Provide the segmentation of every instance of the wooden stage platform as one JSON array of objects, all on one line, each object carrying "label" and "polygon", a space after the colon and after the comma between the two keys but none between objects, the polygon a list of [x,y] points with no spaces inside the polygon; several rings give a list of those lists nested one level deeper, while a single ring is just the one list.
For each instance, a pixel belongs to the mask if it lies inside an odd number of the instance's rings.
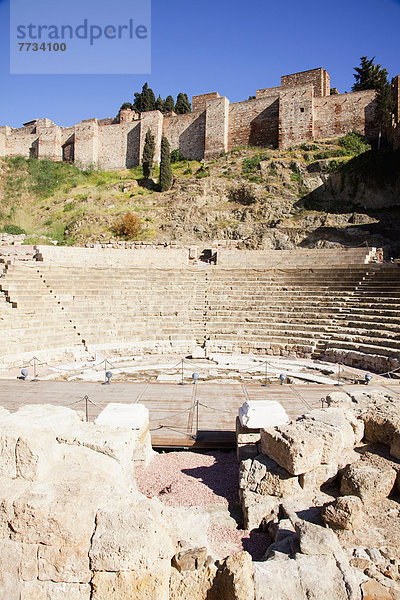
[{"label": "wooden stage platform", "polygon": [[[320,407],[322,398],[332,391],[360,389],[361,385],[344,385],[339,387],[334,385],[272,385],[264,388],[259,384],[213,384],[205,383],[181,385],[175,384],[140,383],[112,383],[108,385],[86,382],[65,382],[0,380],[0,405],[12,411],[25,404],[54,404],[68,407],[85,413],[87,404],[88,420],[92,421],[109,402],[130,403],[142,403],[149,409],[151,434],[153,446],[160,448],[180,447],[213,448],[226,448],[233,447],[235,443],[235,420],[240,406],[246,399],[255,400],[278,400],[292,419],[314,408]],[[400,394],[400,384],[387,380],[371,386],[386,393]]]}]

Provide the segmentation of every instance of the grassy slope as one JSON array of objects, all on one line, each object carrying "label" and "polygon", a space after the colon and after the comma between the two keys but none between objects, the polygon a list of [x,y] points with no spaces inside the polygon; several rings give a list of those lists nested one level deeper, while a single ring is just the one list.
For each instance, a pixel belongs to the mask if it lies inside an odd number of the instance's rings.
[{"label": "grassy slope", "polygon": [[[186,242],[195,242],[226,238],[247,240],[247,246],[256,246],[270,236],[272,247],[284,247],[288,230],[311,230],[325,225],[340,228],[348,224],[348,216],[356,212],[351,200],[342,202],[336,216],[322,206],[317,206],[308,197],[307,166],[325,159],[326,175],[343,170],[350,159],[368,149],[361,141],[350,136],[345,143],[332,140],[302,146],[286,151],[239,148],[203,166],[196,162],[183,161],[173,164],[174,183],[170,192],[160,193],[141,186],[142,168],[111,172],[89,170],[84,172],[73,165],[15,157],[0,161],[0,229],[10,224],[19,226],[27,232],[30,243],[43,242],[40,236],[46,236],[61,243],[70,244],[114,238],[113,225],[123,214],[130,212],[138,216],[143,227],[137,239],[161,241],[176,239]],[[361,215],[355,220],[361,224],[377,219]],[[296,245],[299,241],[293,234],[289,243]],[[279,235],[284,231],[284,236],[279,243]],[[153,176],[159,175],[157,167]]]}]

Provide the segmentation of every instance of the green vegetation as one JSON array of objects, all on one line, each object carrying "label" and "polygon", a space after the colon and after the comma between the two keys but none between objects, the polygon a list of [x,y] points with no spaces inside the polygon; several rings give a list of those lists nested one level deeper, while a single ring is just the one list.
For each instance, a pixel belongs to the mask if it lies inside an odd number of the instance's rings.
[{"label": "green vegetation", "polygon": [[269,156],[265,153],[259,153],[259,152],[253,156],[244,158],[242,164],[242,171],[243,175],[247,176],[254,173],[260,169],[260,165],[261,161],[268,160]]},{"label": "green vegetation", "polygon": [[203,163],[197,171],[196,170],[196,175],[195,175],[197,179],[205,178],[210,176],[210,172],[208,168],[207,168]]},{"label": "green vegetation", "polygon": [[14,224],[7,224],[3,227],[2,231],[5,233],[13,235],[17,235],[26,234],[26,231],[22,228]]},{"label": "green vegetation", "polygon": [[368,142],[365,137],[360,134],[356,132],[352,132],[347,134],[342,138],[338,139],[338,143],[347,153],[346,155],[358,156],[360,154],[371,150],[371,146]]},{"label": "green vegetation", "polygon": [[375,57],[369,59],[364,55],[360,60],[360,66],[354,68],[355,73],[353,75],[355,82],[352,87],[352,91],[358,91],[372,89],[378,90],[388,83],[388,73],[386,69],[382,68],[380,64],[375,65],[374,63]]},{"label": "green vegetation", "polygon": [[155,141],[154,137],[149,129],[146,134],[144,147],[143,152],[142,160],[143,172],[143,176],[147,179],[151,177],[152,173],[153,164],[155,148]]},{"label": "green vegetation", "polygon": [[191,105],[189,101],[188,97],[186,93],[179,93],[177,97],[177,100],[175,106],[175,110],[176,114],[183,114],[191,112]]},{"label": "green vegetation", "polygon": [[170,189],[172,182],[171,157],[170,159],[170,146],[167,138],[163,136],[161,142],[161,151],[160,172],[160,176],[159,183],[160,191],[166,191]]},{"label": "green vegetation", "polygon": [[170,95],[168,95],[165,100],[164,111],[165,112],[170,112],[174,111],[175,105],[173,97]]},{"label": "green vegetation", "polygon": [[388,71],[379,64],[374,64],[375,57],[369,59],[364,55],[360,60],[360,66],[354,68],[355,72],[354,77],[356,81],[351,90],[356,91],[373,89],[377,91],[377,107],[376,114],[380,130],[378,147],[379,149],[381,135],[391,123],[393,114],[395,109],[395,103],[392,91],[391,84],[388,79]]},{"label": "green vegetation", "polygon": [[[292,227],[313,231],[319,228],[343,228],[344,235],[349,216],[330,218],[332,214],[351,213],[368,203],[368,193],[382,195],[385,202],[393,196],[400,180],[400,150],[396,153],[372,151],[364,138],[354,132],[342,138],[309,143],[287,150],[240,147],[214,160],[205,162],[183,160],[178,149],[170,150],[163,141],[163,164],[153,166],[152,178],[161,183],[156,186],[145,180],[143,166],[110,172],[93,169],[80,170],[76,165],[16,157],[0,160],[0,230],[14,232],[25,231],[29,243],[80,244],[95,241],[107,241],[114,238],[166,241],[177,239],[190,243],[195,239],[200,240],[245,238],[253,248],[266,237],[274,243],[281,227],[285,236],[292,236]],[[163,189],[170,189],[173,177],[174,183],[173,194],[160,192],[166,165],[169,171],[168,180]],[[323,184],[310,193],[318,173],[323,175]],[[209,186],[202,178],[211,178]],[[310,161],[321,162],[310,166]]]},{"label": "green vegetation", "polygon": [[171,151],[170,159],[172,164],[175,163],[182,161],[185,161],[185,157],[180,154],[180,150],[179,149],[175,149]]},{"label": "green vegetation", "polygon": [[155,110],[159,110],[164,113],[174,111],[178,114],[183,114],[191,112],[191,106],[187,94],[182,92],[177,95],[177,99],[175,104],[173,97],[169,94],[165,100],[158,94],[157,101],[153,90],[146,83],[143,86],[141,92],[134,92],[134,101],[132,104],[128,102],[124,102],[121,106],[119,110],[128,109],[128,108],[134,110],[139,113],[151,111]]}]

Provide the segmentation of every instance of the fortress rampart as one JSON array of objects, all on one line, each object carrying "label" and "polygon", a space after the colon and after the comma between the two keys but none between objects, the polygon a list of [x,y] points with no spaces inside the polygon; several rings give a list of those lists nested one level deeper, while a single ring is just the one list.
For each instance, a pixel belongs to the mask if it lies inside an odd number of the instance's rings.
[{"label": "fortress rampart", "polygon": [[[145,112],[140,115],[129,109],[122,110],[116,119],[89,119],[68,128],[59,127],[48,119],[37,119],[24,124],[23,128],[13,129],[7,126],[0,127],[0,156],[12,156],[19,155],[60,161],[75,162],[83,167],[94,166],[107,170],[132,168],[140,164],[146,132],[150,129],[156,140],[155,161],[159,161],[162,135],[167,136],[172,150],[177,148],[186,159],[210,159],[241,145],[288,148],[293,145],[318,139],[344,135],[350,131],[358,131],[373,141],[378,134],[375,112],[376,103],[374,90],[340,94],[331,94],[330,77],[326,70],[318,68],[313,70],[282,76],[281,86],[257,90],[255,98],[233,104],[217,92],[193,96],[192,113],[178,115],[173,112],[163,114],[158,111]],[[395,121],[399,123],[400,89],[398,76],[393,87],[397,110]],[[397,130],[395,141],[399,138]]]}]

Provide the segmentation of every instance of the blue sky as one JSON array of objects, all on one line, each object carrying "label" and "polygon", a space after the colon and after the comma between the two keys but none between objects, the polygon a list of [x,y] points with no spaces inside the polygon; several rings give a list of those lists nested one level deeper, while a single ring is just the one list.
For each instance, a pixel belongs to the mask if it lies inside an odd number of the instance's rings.
[{"label": "blue sky", "polygon": [[[47,117],[61,126],[68,126],[87,118],[114,116],[122,102],[132,100],[134,91],[140,90],[145,81],[163,97],[183,91],[190,95],[216,91],[234,101],[246,99],[259,88],[280,85],[280,75],[322,66],[331,74],[331,83],[342,92],[350,90],[353,80],[353,70],[362,55],[376,56],[376,60],[388,69],[390,76],[400,74],[400,0],[337,0],[328,3],[320,0],[287,1],[250,0],[246,3],[233,0],[203,0],[197,3],[190,0],[152,0],[152,72],[149,76],[137,75],[9,75],[9,0],[0,0],[0,125],[20,126],[25,121],[38,117]],[[114,12],[118,16],[118,1]]]}]

